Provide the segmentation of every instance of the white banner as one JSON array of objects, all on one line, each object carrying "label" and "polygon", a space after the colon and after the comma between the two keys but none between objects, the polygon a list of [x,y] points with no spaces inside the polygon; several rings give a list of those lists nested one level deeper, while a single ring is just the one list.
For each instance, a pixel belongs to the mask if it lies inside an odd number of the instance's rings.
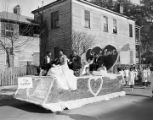
[{"label": "white banner", "polygon": [[120,63],[123,64],[130,64],[130,51],[121,51],[120,54]]},{"label": "white banner", "polygon": [[32,77],[19,77],[18,80],[18,89],[24,89],[29,88],[33,88]]}]

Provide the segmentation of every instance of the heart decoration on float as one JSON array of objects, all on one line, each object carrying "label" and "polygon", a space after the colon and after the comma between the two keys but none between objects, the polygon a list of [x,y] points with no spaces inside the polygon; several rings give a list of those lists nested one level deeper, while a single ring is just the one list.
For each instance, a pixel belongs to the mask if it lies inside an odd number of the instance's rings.
[{"label": "heart decoration on float", "polygon": [[95,58],[98,65],[99,66],[101,66],[103,64],[107,69],[108,70],[112,68],[115,64],[118,58],[118,54],[117,50],[114,46],[110,45],[106,45],[108,46],[104,47],[104,49],[102,49],[99,47],[94,47],[93,49],[89,49],[86,54],[86,58],[87,60],[91,57]]},{"label": "heart decoration on float", "polygon": [[100,78],[89,78],[88,81],[88,88],[90,92],[93,96],[97,96],[100,92],[102,89],[103,84],[103,80],[101,76]]},{"label": "heart decoration on float", "polygon": [[101,58],[103,61],[104,66],[106,66],[107,70],[111,69],[116,63],[116,62],[118,58],[118,54],[117,50],[114,46],[110,45],[107,45],[103,50]]}]

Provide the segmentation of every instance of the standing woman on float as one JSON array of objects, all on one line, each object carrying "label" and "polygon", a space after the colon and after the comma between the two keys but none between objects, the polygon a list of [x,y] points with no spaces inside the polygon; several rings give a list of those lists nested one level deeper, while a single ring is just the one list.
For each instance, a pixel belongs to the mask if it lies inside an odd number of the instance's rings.
[{"label": "standing woman on float", "polygon": [[74,75],[74,71],[69,69],[68,64],[69,59],[67,57],[64,53],[63,50],[60,50],[59,53],[60,57],[59,58],[61,69],[63,74],[63,78],[61,79],[65,79],[65,81],[69,89],[74,90],[78,89],[77,88],[77,79]]}]

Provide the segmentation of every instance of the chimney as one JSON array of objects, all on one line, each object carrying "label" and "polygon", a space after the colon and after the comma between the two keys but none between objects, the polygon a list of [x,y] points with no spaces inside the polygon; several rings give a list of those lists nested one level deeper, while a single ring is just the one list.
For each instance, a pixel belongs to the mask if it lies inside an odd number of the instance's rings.
[{"label": "chimney", "polygon": [[117,3],[117,7],[116,12],[118,12],[122,14],[124,14],[124,7],[122,3]]},{"label": "chimney", "polygon": [[21,15],[21,10],[20,5],[16,5],[13,10],[13,13],[19,15]]},{"label": "chimney", "polygon": [[119,11],[122,15],[124,12],[124,8],[123,4],[119,4]]}]

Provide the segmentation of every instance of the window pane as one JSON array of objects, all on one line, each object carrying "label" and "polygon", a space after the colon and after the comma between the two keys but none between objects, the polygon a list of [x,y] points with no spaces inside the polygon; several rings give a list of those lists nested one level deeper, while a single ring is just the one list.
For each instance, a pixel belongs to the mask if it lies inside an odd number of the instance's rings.
[{"label": "window pane", "polygon": [[14,36],[13,35],[13,32],[7,31],[5,32],[5,36],[10,37]]},{"label": "window pane", "polygon": [[1,27],[1,36],[4,37],[12,37],[14,34],[14,29],[15,31],[14,24],[10,23],[6,23],[2,22]]},{"label": "window pane", "polygon": [[113,19],[113,33],[115,33],[116,35],[117,31],[117,20],[115,19]]},{"label": "window pane", "polygon": [[4,25],[7,27],[5,27],[7,31],[8,30],[13,31],[14,30],[13,25],[14,24],[8,23]]},{"label": "window pane", "polygon": [[90,12],[86,10],[85,11],[85,26],[86,28],[90,28]]},{"label": "window pane", "polygon": [[57,10],[56,12],[52,12],[51,15],[51,28],[54,29],[59,27],[59,12]]},{"label": "window pane", "polygon": [[104,16],[104,32],[108,32],[108,17]]},{"label": "window pane", "polygon": [[5,37],[5,30],[1,30],[1,37]]}]

